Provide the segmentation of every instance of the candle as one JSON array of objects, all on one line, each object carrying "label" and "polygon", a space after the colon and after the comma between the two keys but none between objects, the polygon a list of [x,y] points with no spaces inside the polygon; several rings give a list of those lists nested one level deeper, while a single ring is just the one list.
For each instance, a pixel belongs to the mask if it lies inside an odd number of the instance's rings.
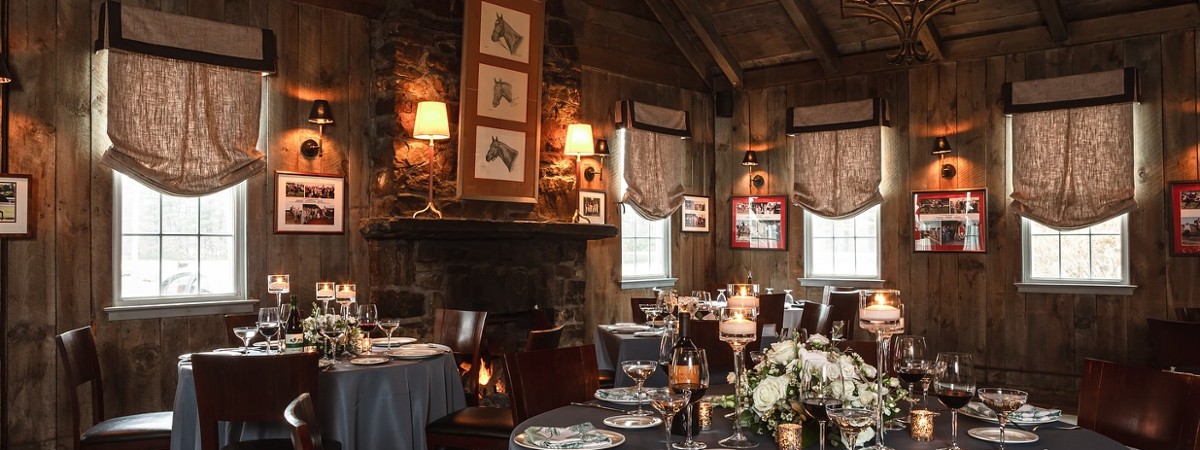
[{"label": "candle", "polygon": [[731,308],[757,308],[759,303],[757,297],[742,295],[736,295],[729,298],[727,306]]},{"label": "candle", "polygon": [[756,324],[754,321],[742,318],[741,317],[722,321],[719,325],[719,332],[723,335],[754,335],[756,331]]},{"label": "candle", "polygon": [[287,292],[289,289],[289,275],[268,275],[268,290],[272,292]]},{"label": "candle", "polygon": [[776,437],[777,445],[780,450],[799,450],[802,446],[802,427],[800,424],[786,423],[782,423],[777,426]]},{"label": "candle", "polygon": [[901,315],[900,309],[894,306],[883,304],[873,304],[859,310],[859,316],[861,320],[876,321],[895,321],[900,319]]},{"label": "candle", "polygon": [[328,282],[321,282],[316,284],[316,297],[321,298],[326,298],[326,299],[334,297],[334,283]]},{"label": "candle", "polygon": [[701,429],[706,431],[711,429],[712,416],[713,408],[713,404],[707,401],[701,401],[698,408],[699,418]]},{"label": "candle", "polygon": [[911,437],[916,441],[931,441],[933,436],[933,420],[937,413],[927,410],[913,410],[910,415],[911,431]]},{"label": "candle", "polygon": [[340,299],[351,299],[355,298],[355,285],[349,284],[339,284],[336,288],[335,298]]}]

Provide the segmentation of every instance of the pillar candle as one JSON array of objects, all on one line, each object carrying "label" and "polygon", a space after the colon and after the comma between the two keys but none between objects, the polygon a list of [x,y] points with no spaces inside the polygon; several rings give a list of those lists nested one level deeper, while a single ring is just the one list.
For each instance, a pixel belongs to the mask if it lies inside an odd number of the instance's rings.
[{"label": "pillar candle", "polygon": [[729,298],[727,306],[731,308],[757,308],[759,304],[757,297],[736,295]]}]

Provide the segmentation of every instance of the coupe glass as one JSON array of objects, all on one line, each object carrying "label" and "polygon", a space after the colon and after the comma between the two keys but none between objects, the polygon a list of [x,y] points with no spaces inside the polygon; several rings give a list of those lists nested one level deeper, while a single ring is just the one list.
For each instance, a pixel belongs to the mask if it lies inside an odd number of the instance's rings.
[{"label": "coupe glass", "polygon": [[399,323],[398,319],[392,318],[385,318],[379,322],[379,326],[387,333],[388,342],[387,340],[387,347],[389,351],[392,349],[392,336],[394,332],[398,327]]},{"label": "coupe glass", "polygon": [[864,430],[873,426],[876,421],[876,412],[868,409],[854,408],[835,408],[829,407],[826,412],[830,420],[834,422],[840,430],[843,441],[849,444],[851,450],[858,448],[857,441],[859,434]]},{"label": "coupe glass", "polygon": [[669,388],[655,388],[647,391],[652,406],[662,415],[666,440],[665,449],[672,450],[672,440],[670,434],[670,429],[673,418],[684,406],[688,404],[689,396],[684,393],[675,393]]},{"label": "coupe glass", "polygon": [[278,334],[280,327],[280,313],[278,307],[266,307],[260,308],[257,322],[259,334],[263,335],[267,340],[268,355],[278,353],[272,349],[274,347],[273,338]]},{"label": "coupe glass", "polygon": [[1028,393],[1024,391],[1000,388],[979,388],[978,394],[983,403],[996,412],[1000,431],[1000,444],[999,449],[1003,450],[1005,442],[1006,423],[1008,422],[1009,415],[1025,404],[1028,398]]},{"label": "coupe glass", "polygon": [[806,413],[818,421],[820,450],[824,450],[826,445],[826,425],[829,420],[828,409],[842,407],[846,390],[844,386],[844,378],[840,364],[808,360],[803,363],[800,395]]},{"label": "coupe glass", "polygon": [[686,439],[681,443],[674,444],[672,447],[683,450],[694,450],[706,448],[706,443],[693,440],[691,426],[692,405],[705,395],[710,383],[708,365],[704,349],[681,346],[673,350],[668,373],[669,386],[673,391],[684,393],[689,396],[684,424]]},{"label": "coupe glass", "polygon": [[234,327],[234,335],[243,341],[242,354],[248,353],[249,347],[249,343],[257,334],[257,327],[251,326],[247,326],[243,327]]},{"label": "coupe glass", "polygon": [[950,446],[937,450],[963,450],[957,444],[958,424],[957,415],[958,409],[968,405],[975,391],[975,381],[972,355],[963,353],[938,353],[932,368],[934,393],[943,405],[951,409],[952,431],[952,438]]},{"label": "coupe glass", "polygon": [[916,385],[929,371],[933,361],[928,358],[925,339],[921,336],[901,335],[894,338],[893,365],[894,370],[901,380],[908,383],[909,393],[908,398],[910,415],[916,398],[914,394]]},{"label": "coupe glass", "polygon": [[370,335],[378,325],[378,316],[377,305],[373,304],[359,305],[358,316],[358,324],[359,328],[363,333],[367,340],[369,349],[371,340]]},{"label": "coupe glass", "polygon": [[657,367],[658,361],[652,360],[630,360],[621,362],[622,370],[636,383],[637,409],[628,413],[633,415],[646,416],[651,415],[652,411],[642,408],[642,400],[644,395],[644,383],[646,379],[654,373]]}]

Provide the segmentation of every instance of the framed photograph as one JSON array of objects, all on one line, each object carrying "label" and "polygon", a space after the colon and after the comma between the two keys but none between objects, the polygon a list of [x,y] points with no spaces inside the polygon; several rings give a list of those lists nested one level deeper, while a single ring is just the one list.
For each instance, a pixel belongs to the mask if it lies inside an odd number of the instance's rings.
[{"label": "framed photograph", "polygon": [[579,201],[578,210],[580,217],[586,218],[589,223],[596,224],[602,224],[606,223],[605,205],[606,194],[604,192],[590,191],[581,191],[579,193]]},{"label": "framed photograph", "polygon": [[1200,256],[1200,181],[1170,182],[1168,191],[1169,206],[1172,216],[1170,223],[1172,239],[1172,254],[1176,256]]},{"label": "framed photograph", "polygon": [[274,215],[275,233],[320,234],[344,234],[346,209],[346,187],[345,178],[339,175],[299,173],[277,171],[275,175],[275,190]]},{"label": "framed photograph", "polygon": [[731,248],[737,249],[787,250],[787,196],[745,196],[731,198],[732,225],[731,242]]},{"label": "framed photograph", "polygon": [[708,197],[685,195],[682,210],[682,224],[681,231],[686,232],[709,232],[709,212],[710,202]]},{"label": "framed photograph", "polygon": [[31,183],[31,176],[20,174],[0,174],[0,237],[9,238],[31,237],[31,220],[29,208]]},{"label": "framed photograph", "polygon": [[459,132],[458,197],[467,199],[528,203],[537,202],[540,126],[540,85],[545,3],[520,0],[466,0]]},{"label": "framed photograph", "polygon": [[921,191],[913,193],[914,211],[914,252],[970,252],[981,253],[986,251],[986,189],[967,189],[961,190]]}]

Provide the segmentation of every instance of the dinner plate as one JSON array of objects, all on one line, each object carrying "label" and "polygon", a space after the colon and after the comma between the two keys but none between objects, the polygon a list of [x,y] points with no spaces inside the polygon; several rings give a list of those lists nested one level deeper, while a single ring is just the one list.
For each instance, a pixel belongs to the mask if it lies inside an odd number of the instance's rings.
[{"label": "dinner plate", "polygon": [[[594,446],[582,447],[583,450],[597,450],[610,448],[618,446],[624,443],[625,438],[622,434],[608,430],[598,429],[594,431],[604,434],[610,438],[610,442],[606,444]],[[517,445],[528,448],[538,450],[546,450],[548,447],[537,446],[528,441],[526,434],[522,432],[515,437],[514,441]]]},{"label": "dinner plate", "polygon": [[661,331],[638,331],[633,333],[634,336],[639,337],[661,337],[663,332]]},{"label": "dinner plate", "polygon": [[[260,348],[264,348],[268,346],[268,343],[265,341],[262,341],[254,343],[253,342],[252,346]],[[280,347],[278,343],[271,343],[270,345],[270,349],[272,350],[276,350]]]},{"label": "dinner plate", "polygon": [[635,429],[650,428],[658,425],[662,423],[662,419],[655,416],[627,415],[619,415],[606,418],[603,421],[604,424],[616,428]]},{"label": "dinner plate", "polygon": [[620,326],[615,326],[609,327],[609,331],[615,333],[632,333],[649,330],[651,327],[644,325],[622,325]]},{"label": "dinner plate", "polygon": [[400,359],[422,359],[440,355],[445,353],[433,348],[405,348],[400,348],[385,352],[386,355]]},{"label": "dinner plate", "polygon": [[[1031,432],[1006,427],[1004,444],[1012,444],[1031,443],[1039,440],[1039,436]],[[972,437],[985,441],[999,443],[1000,441],[1000,429],[997,427],[985,427],[981,428],[975,428],[968,430],[968,434]]]},{"label": "dinner plate", "polygon": [[[959,413],[965,416],[993,423],[998,423],[996,416],[985,416],[967,407],[963,408],[959,409]],[[1045,418],[1032,421],[1011,419],[1007,422],[1021,425],[1036,425],[1057,422],[1062,418],[1060,417],[1056,418]]]},{"label": "dinner plate", "polygon": [[236,347],[234,348],[221,348],[215,349],[210,352],[214,353],[242,353],[242,347]]},{"label": "dinner plate", "polygon": [[448,353],[452,351],[448,346],[440,344],[434,343],[410,343],[402,346],[399,348],[409,348],[432,349],[444,353]]},{"label": "dinner plate", "polygon": [[372,339],[372,346],[385,348],[388,347],[389,343],[394,347],[400,346],[416,342],[418,340],[412,337],[394,337],[390,338],[382,338]]},{"label": "dinner plate", "polygon": [[357,357],[350,360],[350,364],[361,365],[374,365],[386,363],[390,361],[390,358],[386,357],[372,356],[363,356],[361,357]]},{"label": "dinner plate", "polygon": [[[599,389],[594,393],[594,397],[599,400],[611,403],[623,405],[638,405],[639,401],[635,398],[631,392],[626,395],[629,398],[616,398],[604,394],[607,392],[632,390],[635,388],[615,388],[611,389]],[[644,391],[641,397],[642,401],[640,403],[645,405],[648,401],[648,396]]]}]

